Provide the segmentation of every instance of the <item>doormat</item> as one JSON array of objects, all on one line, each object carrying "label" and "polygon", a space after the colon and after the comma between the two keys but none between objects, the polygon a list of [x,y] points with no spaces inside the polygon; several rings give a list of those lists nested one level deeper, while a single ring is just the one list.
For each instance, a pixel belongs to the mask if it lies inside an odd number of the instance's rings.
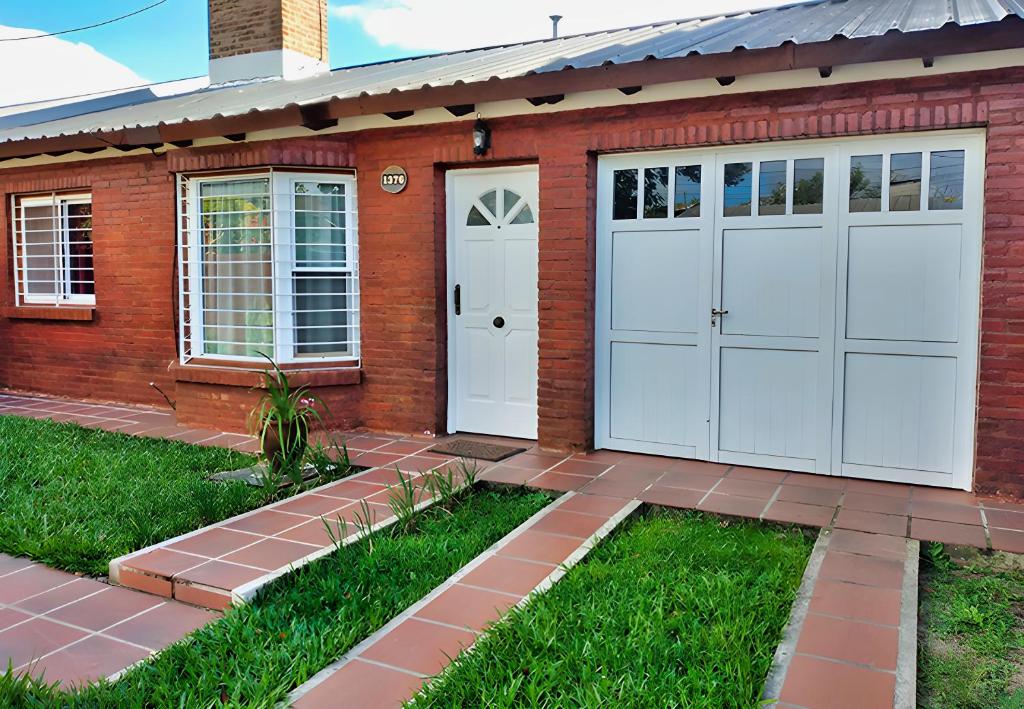
[{"label": "doormat", "polygon": [[465,439],[454,439],[430,448],[429,451],[441,454],[496,462],[525,451],[525,448],[506,446]]}]

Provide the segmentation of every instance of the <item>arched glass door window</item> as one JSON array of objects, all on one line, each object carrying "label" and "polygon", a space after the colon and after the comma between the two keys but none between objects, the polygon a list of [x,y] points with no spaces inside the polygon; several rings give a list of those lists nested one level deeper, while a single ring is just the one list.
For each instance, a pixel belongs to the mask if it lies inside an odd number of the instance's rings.
[{"label": "arched glass door window", "polygon": [[531,224],[535,221],[530,205],[517,193],[508,189],[492,189],[482,194],[476,201],[469,211],[466,222],[467,226],[500,226],[506,224],[516,225]]}]

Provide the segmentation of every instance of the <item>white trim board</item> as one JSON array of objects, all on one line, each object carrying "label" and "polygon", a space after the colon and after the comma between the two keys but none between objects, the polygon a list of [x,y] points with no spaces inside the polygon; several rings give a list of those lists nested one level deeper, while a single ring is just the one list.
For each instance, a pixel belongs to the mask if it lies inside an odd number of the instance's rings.
[{"label": "white trim board", "polygon": [[[713,96],[822,87],[880,80],[916,78],[1024,66],[1024,48],[935,57],[933,67],[925,68],[920,60],[901,60],[836,66],[829,77],[822,78],[816,69],[803,69],[738,76],[733,84],[723,87],[713,78],[691,80],[644,86],[642,91],[627,97],[615,89],[583,92],[567,94],[562,102],[533,107],[525,98],[479,103],[475,110],[488,119],[522,115],[526,116],[623,105],[635,105]],[[418,110],[410,117],[397,122],[381,114],[342,119],[336,127],[315,131],[299,127],[281,128],[247,133],[246,141],[251,142],[354,132],[377,128],[393,128],[463,122],[470,118],[453,116],[442,107]],[[178,148],[165,145],[153,151],[144,148],[122,152],[112,148],[88,155],[74,153],[58,156],[37,156],[0,161],[0,170],[23,167],[169,152]],[[193,145],[199,147],[236,144],[223,138],[215,137],[196,140]]]}]

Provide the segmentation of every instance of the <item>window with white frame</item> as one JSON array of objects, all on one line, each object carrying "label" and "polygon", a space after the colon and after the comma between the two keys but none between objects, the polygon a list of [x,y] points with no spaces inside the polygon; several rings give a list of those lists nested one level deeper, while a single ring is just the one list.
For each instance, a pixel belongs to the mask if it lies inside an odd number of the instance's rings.
[{"label": "window with white frame", "polygon": [[92,218],[91,196],[87,194],[66,194],[53,193],[45,195],[12,196],[15,292],[17,305],[91,305],[95,303],[95,283],[93,263]]},{"label": "window with white frame", "polygon": [[270,171],[222,176],[179,176],[179,273],[181,316],[181,349],[184,362],[195,357],[261,362],[263,354],[282,364],[322,360],[353,361],[359,358],[359,303],[355,179],[350,175]]}]

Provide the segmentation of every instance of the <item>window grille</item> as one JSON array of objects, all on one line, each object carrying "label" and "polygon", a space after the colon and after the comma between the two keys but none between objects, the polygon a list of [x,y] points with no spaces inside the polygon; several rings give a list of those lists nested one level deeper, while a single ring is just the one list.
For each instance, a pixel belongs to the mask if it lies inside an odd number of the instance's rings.
[{"label": "window grille", "polygon": [[91,305],[95,303],[95,282],[93,262],[92,217],[91,195],[85,194],[51,194],[43,196],[13,196],[11,201],[13,221],[15,297],[16,305]]},{"label": "window grille", "polygon": [[348,175],[272,171],[212,177],[179,176],[179,230],[180,344],[183,362],[196,357],[243,361],[261,361],[264,354],[281,363],[320,361],[356,361],[359,356],[359,292],[355,179]]}]

